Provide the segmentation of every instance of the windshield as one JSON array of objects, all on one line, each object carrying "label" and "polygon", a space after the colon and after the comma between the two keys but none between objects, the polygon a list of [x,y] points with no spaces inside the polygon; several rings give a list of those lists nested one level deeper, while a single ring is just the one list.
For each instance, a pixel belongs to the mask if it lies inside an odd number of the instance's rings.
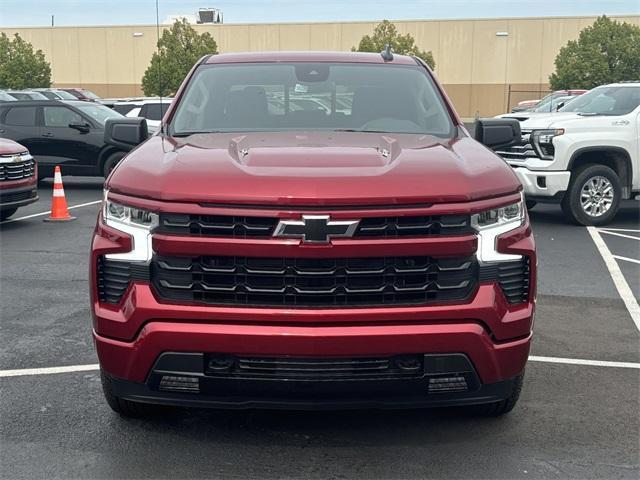
[{"label": "windshield", "polygon": [[122,117],[121,114],[105,106],[98,104],[88,103],[85,105],[75,105],[77,108],[90,117],[99,124],[104,125],[107,119],[117,117]]},{"label": "windshield", "polygon": [[203,132],[276,131],[304,130],[351,131],[428,134],[450,137],[453,131],[453,124],[440,96],[431,79],[421,67],[371,64],[325,63],[270,63],[266,64],[243,64],[209,65],[200,67],[179,104],[170,127],[175,136]]},{"label": "windshield", "polygon": [[578,97],[560,109],[559,112],[570,112],[594,115],[624,115],[631,112],[640,105],[640,86],[625,86],[623,87],[598,87]]},{"label": "windshield", "polygon": [[566,96],[559,96],[555,98],[551,99],[543,104],[539,104],[534,110],[536,112],[555,112],[559,104],[562,103],[566,104],[576,96],[573,95]]},{"label": "windshield", "polygon": [[95,100],[100,99],[102,98],[98,96],[98,95],[91,91],[90,90],[82,89],[81,92],[85,97]]},{"label": "windshield", "polygon": [[63,99],[73,100],[77,100],[77,97],[66,91],[62,90],[54,90],[53,93],[59,97]]}]

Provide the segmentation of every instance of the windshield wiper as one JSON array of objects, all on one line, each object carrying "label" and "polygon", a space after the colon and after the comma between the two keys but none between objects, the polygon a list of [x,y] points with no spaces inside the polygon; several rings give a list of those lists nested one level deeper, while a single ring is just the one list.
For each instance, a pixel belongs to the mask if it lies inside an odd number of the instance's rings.
[{"label": "windshield wiper", "polygon": [[192,131],[178,132],[173,134],[172,136],[175,137],[187,137],[192,135],[201,134],[222,133],[221,131],[217,130],[213,130],[209,131]]},{"label": "windshield wiper", "polygon": [[577,114],[581,116],[591,116],[604,115],[594,112],[578,112]]},{"label": "windshield wiper", "polygon": [[368,133],[382,133],[389,134],[410,133],[415,133],[413,132],[396,132],[388,131],[374,130],[352,129],[332,129],[329,131],[334,132],[347,132]]}]

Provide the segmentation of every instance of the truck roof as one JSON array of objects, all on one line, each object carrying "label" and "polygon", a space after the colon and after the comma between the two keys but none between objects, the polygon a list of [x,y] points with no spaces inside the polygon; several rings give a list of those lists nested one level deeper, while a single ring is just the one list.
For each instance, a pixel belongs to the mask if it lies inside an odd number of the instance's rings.
[{"label": "truck roof", "polygon": [[211,55],[203,63],[210,64],[235,63],[264,62],[325,62],[348,63],[377,63],[381,64],[386,63],[408,65],[416,65],[416,60],[410,56],[395,54],[393,56],[393,60],[385,62],[380,53],[348,52],[325,52],[278,51],[274,52],[258,52],[230,53]]}]

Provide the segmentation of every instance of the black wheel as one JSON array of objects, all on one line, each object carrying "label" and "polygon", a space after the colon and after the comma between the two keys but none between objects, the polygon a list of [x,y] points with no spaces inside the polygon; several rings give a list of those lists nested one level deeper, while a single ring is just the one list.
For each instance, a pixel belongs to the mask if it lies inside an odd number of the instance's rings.
[{"label": "black wheel", "polygon": [[111,172],[120,161],[126,154],[123,152],[115,152],[108,157],[104,163],[103,168],[103,174],[106,179]]},{"label": "black wheel", "polygon": [[17,210],[17,208],[9,208],[11,209],[6,209],[0,210],[0,221],[3,221],[13,215]]},{"label": "black wheel", "polygon": [[116,396],[113,392],[111,380],[101,369],[101,381],[104,395],[107,402],[111,409],[122,417],[133,418],[142,418],[157,415],[168,410],[168,407],[154,404],[147,404],[126,400]]},{"label": "black wheel", "polygon": [[611,221],[615,216],[619,208],[622,194],[622,189],[619,177],[614,170],[604,165],[594,164],[588,164],[577,169],[573,174],[567,191],[561,204],[563,212],[570,221],[583,225],[602,225]]},{"label": "black wheel", "polygon": [[527,210],[532,210],[537,204],[537,202],[532,200],[526,200],[526,204]]},{"label": "black wheel", "polygon": [[473,406],[472,411],[475,415],[490,417],[494,417],[501,416],[510,412],[515,406],[519,398],[522,389],[524,377],[524,372],[516,378],[513,385],[512,390],[509,396],[501,401],[482,405]]}]

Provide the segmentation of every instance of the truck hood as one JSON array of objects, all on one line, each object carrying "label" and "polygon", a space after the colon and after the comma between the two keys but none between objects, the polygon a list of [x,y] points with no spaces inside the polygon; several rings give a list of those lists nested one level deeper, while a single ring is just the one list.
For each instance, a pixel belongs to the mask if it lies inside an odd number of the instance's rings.
[{"label": "truck hood", "polygon": [[105,184],[108,189],[121,194],[167,201],[227,204],[276,205],[397,205],[468,201],[504,195],[518,191],[520,184],[511,169],[491,151],[466,136],[447,141],[426,135],[355,133],[347,132],[271,133],[241,134],[203,134],[180,138],[156,135],[129,154],[113,172]]},{"label": "truck hood", "polygon": [[564,122],[589,118],[590,117],[579,115],[578,113],[568,112],[556,112],[552,113],[539,113],[535,115],[531,115],[526,120],[521,123],[521,129],[544,129],[556,126],[556,122]]},{"label": "truck hood", "polygon": [[26,152],[27,148],[16,142],[11,140],[7,139],[0,138],[0,155],[5,155],[21,153]]}]

